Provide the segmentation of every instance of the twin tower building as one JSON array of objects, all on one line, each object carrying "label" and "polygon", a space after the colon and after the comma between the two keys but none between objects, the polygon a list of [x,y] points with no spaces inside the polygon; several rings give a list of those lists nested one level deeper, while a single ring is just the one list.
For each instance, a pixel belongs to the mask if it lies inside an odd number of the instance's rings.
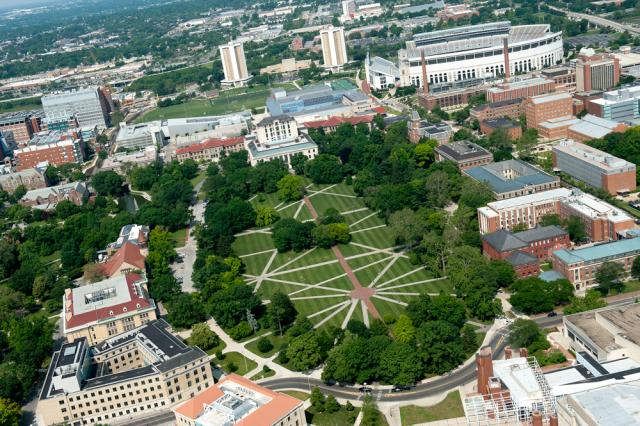
[{"label": "twin tower building", "polygon": [[[244,86],[253,76],[248,72],[244,50],[242,41],[232,41],[219,47],[219,50],[224,72],[224,78],[221,82],[223,86]],[[344,28],[329,26],[320,30],[320,37],[323,56],[323,66],[328,69],[338,69],[344,65],[348,60],[344,32]]]}]

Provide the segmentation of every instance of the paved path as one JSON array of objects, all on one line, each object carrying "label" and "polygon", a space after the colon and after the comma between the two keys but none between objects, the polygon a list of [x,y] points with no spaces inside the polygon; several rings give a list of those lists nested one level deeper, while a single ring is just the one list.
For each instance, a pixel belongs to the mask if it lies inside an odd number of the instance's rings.
[{"label": "paved path", "polygon": [[[355,289],[351,293],[351,298],[355,300],[361,300],[366,305],[367,309],[372,316],[377,319],[381,319],[381,317],[375,306],[371,300],[371,296],[375,295],[376,289],[368,287],[363,287],[338,247],[333,245],[332,251],[338,260],[340,265],[347,275]],[[317,220],[319,215],[312,204],[309,198],[305,195],[304,201],[313,219]]]},{"label": "paved path", "polygon": [[567,10],[552,6],[547,6],[551,9],[566,14],[570,18],[575,20],[579,20],[583,19],[588,21],[592,24],[597,26],[601,26],[608,27],[621,32],[627,31],[632,34],[640,34],[640,29],[630,25],[626,25],[609,19],[604,18],[600,16],[583,13],[572,12]]}]

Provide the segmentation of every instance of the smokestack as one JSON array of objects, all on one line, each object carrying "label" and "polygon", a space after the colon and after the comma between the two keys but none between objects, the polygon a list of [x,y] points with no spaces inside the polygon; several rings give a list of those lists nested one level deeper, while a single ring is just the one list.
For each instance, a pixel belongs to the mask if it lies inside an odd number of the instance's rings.
[{"label": "smokestack", "polygon": [[534,411],[532,417],[532,426],[542,426],[543,422],[542,421],[542,414],[538,411]]},{"label": "smokestack", "polygon": [[528,349],[526,348],[520,348],[520,357],[528,358]]},{"label": "smokestack", "polygon": [[477,391],[483,395],[489,395],[489,378],[493,376],[492,354],[492,350],[490,346],[484,346],[476,355],[477,379]]},{"label": "smokestack", "polygon": [[505,76],[505,80],[508,82],[510,78],[509,54],[508,45],[508,38],[505,37],[503,40],[503,54],[504,58]]},{"label": "smokestack", "polygon": [[558,426],[558,419],[557,415],[551,415],[549,419],[549,426]]},{"label": "smokestack", "polygon": [[421,50],[421,63],[422,73],[423,91],[424,95],[428,95],[429,91],[428,81],[426,67],[426,62],[424,52],[425,51]]},{"label": "smokestack", "polygon": [[505,359],[507,359],[507,360],[512,358],[512,348],[510,346],[506,346],[504,350],[505,352]]}]

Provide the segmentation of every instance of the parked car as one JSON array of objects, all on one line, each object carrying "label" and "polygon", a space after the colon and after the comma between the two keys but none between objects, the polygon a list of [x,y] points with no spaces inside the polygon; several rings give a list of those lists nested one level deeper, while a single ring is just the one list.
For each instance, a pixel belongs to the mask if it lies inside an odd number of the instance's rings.
[{"label": "parked car", "polygon": [[555,317],[559,314],[556,313],[558,312],[552,311],[548,313],[547,316],[548,317]]},{"label": "parked car", "polygon": [[362,393],[371,393],[373,389],[370,387],[366,386],[362,386],[359,388],[359,392]]},{"label": "parked car", "polygon": [[407,391],[411,389],[411,386],[405,385],[396,385],[392,388],[392,392],[397,393],[395,392],[400,392]]}]

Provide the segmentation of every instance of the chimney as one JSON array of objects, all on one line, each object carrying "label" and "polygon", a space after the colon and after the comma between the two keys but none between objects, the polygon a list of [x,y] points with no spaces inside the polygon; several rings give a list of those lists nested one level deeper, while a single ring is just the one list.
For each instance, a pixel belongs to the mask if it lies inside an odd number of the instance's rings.
[{"label": "chimney", "polygon": [[505,37],[503,40],[503,54],[504,58],[505,76],[505,80],[508,82],[510,78],[509,54],[508,45],[508,38]]},{"label": "chimney", "polygon": [[512,358],[512,348],[510,346],[506,346],[504,350],[505,354],[505,359],[507,359],[507,360]]},{"label": "chimney", "polygon": [[421,50],[421,59],[422,75],[423,91],[424,95],[428,95],[429,92],[428,79],[426,68],[426,62],[424,52],[424,50]]},{"label": "chimney", "polygon": [[543,422],[542,421],[542,414],[538,411],[534,411],[532,417],[532,426],[542,426]]},{"label": "chimney", "polygon": [[528,358],[528,349],[526,348],[520,348],[520,357]]},{"label": "chimney", "polygon": [[557,415],[551,415],[549,419],[549,426],[558,426],[558,419]]},{"label": "chimney", "polygon": [[477,378],[477,391],[483,395],[488,395],[489,391],[488,385],[489,383],[489,378],[493,376],[492,354],[492,350],[490,346],[485,346],[480,349],[476,356]]}]

